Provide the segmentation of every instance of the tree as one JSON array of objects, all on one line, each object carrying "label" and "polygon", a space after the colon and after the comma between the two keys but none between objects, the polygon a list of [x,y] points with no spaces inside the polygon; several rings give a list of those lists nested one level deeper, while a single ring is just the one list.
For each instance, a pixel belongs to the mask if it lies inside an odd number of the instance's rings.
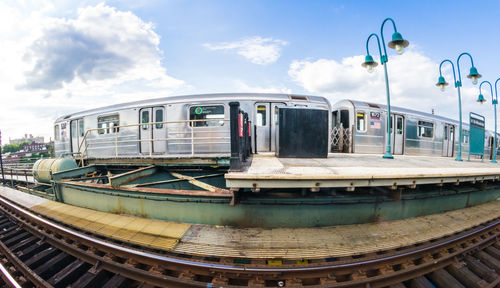
[{"label": "tree", "polygon": [[2,147],[2,153],[6,153],[10,152],[13,153],[18,151],[21,150],[20,145],[18,144],[12,143],[14,144],[7,144]]}]

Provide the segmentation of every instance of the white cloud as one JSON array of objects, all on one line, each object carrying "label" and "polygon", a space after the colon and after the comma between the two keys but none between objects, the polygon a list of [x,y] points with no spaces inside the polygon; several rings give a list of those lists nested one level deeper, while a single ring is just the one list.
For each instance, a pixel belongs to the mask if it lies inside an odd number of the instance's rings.
[{"label": "white cloud", "polygon": [[[364,55],[343,58],[340,62],[330,59],[321,59],[315,60],[309,59],[293,61],[290,65],[288,73],[293,81],[310,93],[328,97],[334,103],[342,99],[352,99],[384,104],[386,103],[386,89],[383,65],[377,66],[374,72],[370,74],[361,65],[364,61]],[[388,64],[389,85],[392,105],[431,113],[433,108],[437,114],[458,120],[458,96],[453,84],[453,78],[450,67],[444,66],[443,74],[450,85],[445,92],[441,92],[435,85],[439,76],[438,63],[433,62],[430,58],[415,50],[410,50],[401,55],[390,56]],[[492,119],[492,105],[479,105],[476,101],[478,93],[478,87],[471,84],[466,77],[468,71],[465,67],[463,71],[462,103],[463,119],[468,121],[468,112],[472,111],[485,115],[488,119]],[[487,123],[488,127],[493,127],[493,122]]]},{"label": "white cloud", "polygon": [[159,47],[160,37],[154,30],[154,24],[145,22],[131,12],[124,12],[103,4],[81,8],[69,18],[55,18],[51,15],[68,15],[65,7],[63,11],[57,11],[59,6],[45,1],[37,5],[24,6],[18,3],[9,5],[0,3],[0,16],[7,12],[9,21],[19,25],[10,26],[10,33],[0,35],[2,46],[0,73],[0,90],[2,102],[0,106],[0,128],[5,139],[20,137],[26,133],[43,135],[47,138],[52,136],[52,125],[55,118],[64,114],[91,108],[129,101],[167,96],[179,90],[190,88],[183,81],[170,76],[161,63],[163,55]]},{"label": "white cloud", "polygon": [[152,23],[146,23],[131,12],[122,12],[101,3],[94,7],[80,8],[76,19],[52,19],[48,21],[40,37],[30,45],[24,58],[33,65],[31,70],[25,73],[26,79],[25,87],[29,89],[45,89],[50,90],[59,89],[77,79],[86,82],[113,79],[115,83],[138,79],[144,79],[163,83],[167,87],[181,86],[183,82],[166,75],[165,68],[160,65],[161,53],[158,47],[161,38],[154,32]]},{"label": "white cloud", "polygon": [[246,38],[239,41],[231,42],[227,42],[216,44],[211,44],[207,43],[202,45],[211,50],[236,51],[236,53],[246,58],[255,64],[264,65],[268,65],[276,62],[281,55],[282,47],[288,44],[286,41],[270,38],[263,38],[257,35],[256,37]]}]

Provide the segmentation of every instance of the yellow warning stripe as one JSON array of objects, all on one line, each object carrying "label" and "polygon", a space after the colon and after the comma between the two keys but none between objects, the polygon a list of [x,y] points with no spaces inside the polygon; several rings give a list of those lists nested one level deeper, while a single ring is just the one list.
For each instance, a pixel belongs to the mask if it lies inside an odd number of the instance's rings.
[{"label": "yellow warning stripe", "polygon": [[34,206],[30,209],[40,214],[77,228],[103,236],[151,248],[167,250],[173,249],[180,239],[192,225],[189,224],[179,223],[112,214],[74,206],[52,201],[47,202]]}]

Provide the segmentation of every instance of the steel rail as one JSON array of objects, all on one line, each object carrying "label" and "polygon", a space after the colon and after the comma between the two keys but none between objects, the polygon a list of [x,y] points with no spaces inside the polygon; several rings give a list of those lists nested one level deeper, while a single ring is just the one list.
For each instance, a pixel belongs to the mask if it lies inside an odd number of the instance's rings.
[{"label": "steel rail", "polygon": [[22,288],[22,287],[14,278],[4,266],[0,263],[0,271],[2,274],[2,278],[7,282],[6,284],[12,287],[18,288]]},{"label": "steel rail", "polygon": [[368,265],[426,252],[453,242],[456,242],[494,227],[500,224],[500,220],[478,229],[457,237],[450,239],[428,246],[405,252],[373,259],[363,260],[355,262],[316,266],[312,267],[265,268],[247,267],[239,265],[217,264],[186,260],[182,259],[154,254],[126,247],[121,246],[91,237],[87,235],[74,231],[55,223],[49,221],[38,216],[27,210],[0,198],[1,202],[15,210],[19,210],[23,214],[36,221],[44,224],[54,229],[68,234],[96,245],[110,249],[126,254],[131,254],[155,261],[161,261],[166,263],[200,268],[222,270],[236,272],[268,272],[272,273],[291,272],[305,272],[336,269],[341,268],[350,268],[363,265]]},{"label": "steel rail", "polygon": [[47,283],[47,282],[37,275],[27,266],[14,255],[5,245],[5,244],[0,241],[0,251],[15,267],[18,271],[19,271],[28,279],[38,287],[43,287],[48,288],[52,286]]}]

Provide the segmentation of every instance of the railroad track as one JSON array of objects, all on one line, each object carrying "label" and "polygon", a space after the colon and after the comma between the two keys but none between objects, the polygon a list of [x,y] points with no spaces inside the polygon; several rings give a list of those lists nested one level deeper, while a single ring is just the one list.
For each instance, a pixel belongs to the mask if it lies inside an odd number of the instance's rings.
[{"label": "railroad track", "polygon": [[22,287],[221,287],[436,287],[500,287],[500,219],[496,219],[480,226],[451,236],[407,247],[351,257],[287,261],[282,260],[269,261],[250,259],[230,259],[171,254],[165,251],[150,251],[137,247],[126,246],[54,223],[0,198],[0,244],[1,264],[11,277],[3,275],[2,280],[9,287],[17,287],[8,283],[12,280]]}]

